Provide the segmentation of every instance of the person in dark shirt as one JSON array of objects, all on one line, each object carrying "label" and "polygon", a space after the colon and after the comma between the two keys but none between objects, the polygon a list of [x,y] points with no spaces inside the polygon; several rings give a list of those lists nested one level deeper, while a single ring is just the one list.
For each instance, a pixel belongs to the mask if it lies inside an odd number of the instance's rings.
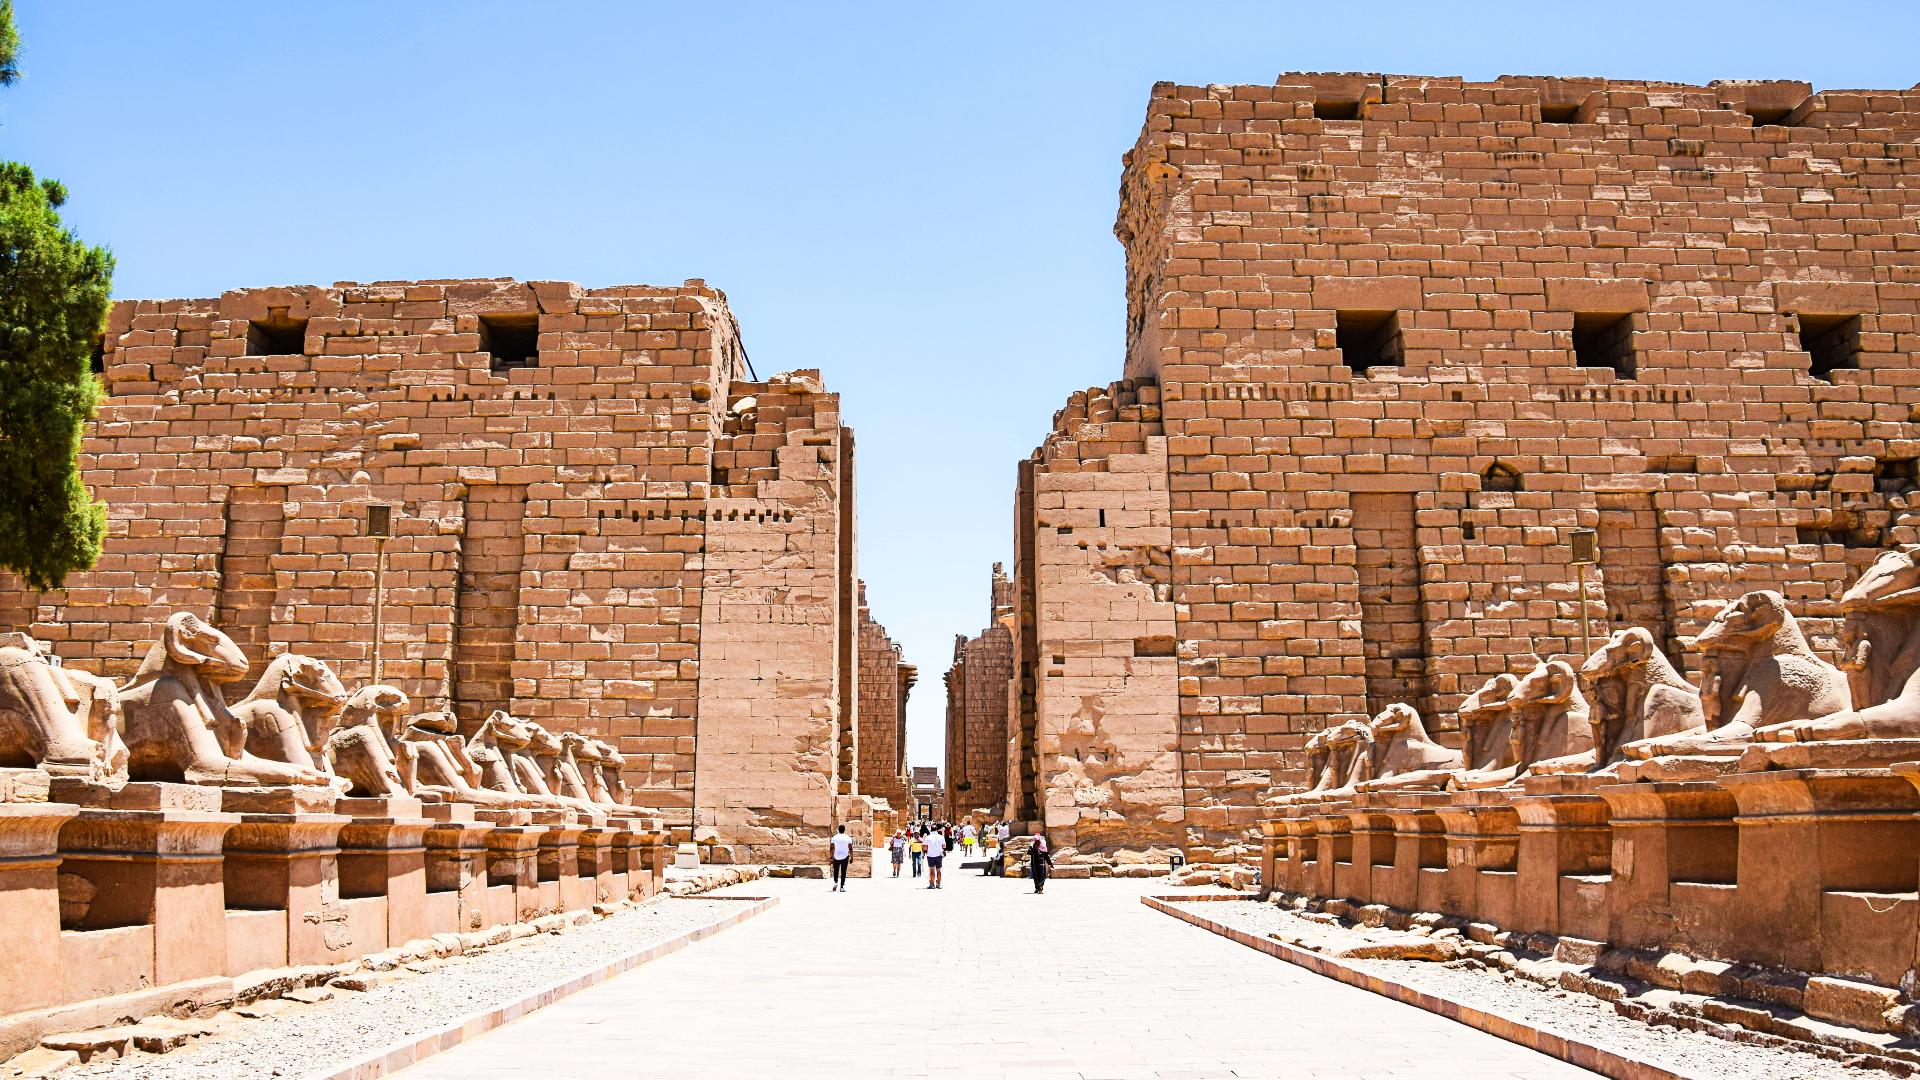
[{"label": "person in dark shirt", "polygon": [[1029,849],[1029,871],[1034,884],[1034,894],[1043,893],[1051,863],[1050,847],[1044,833],[1036,833]]}]

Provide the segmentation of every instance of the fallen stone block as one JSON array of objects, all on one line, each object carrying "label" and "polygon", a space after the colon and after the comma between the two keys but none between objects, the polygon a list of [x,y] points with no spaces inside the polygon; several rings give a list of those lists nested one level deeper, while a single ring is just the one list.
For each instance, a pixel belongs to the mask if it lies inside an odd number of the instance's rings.
[{"label": "fallen stone block", "polygon": [[336,996],[334,991],[328,986],[309,986],[296,988],[286,992],[281,996],[286,1000],[307,1004],[315,1004],[332,999]]},{"label": "fallen stone block", "polygon": [[1804,997],[1804,1012],[1815,1018],[1869,1031],[1898,1031],[1898,1017],[1892,1015],[1900,1003],[1900,992],[1896,989],[1869,983],[1828,976],[1816,976],[1808,980]]},{"label": "fallen stone block", "polygon": [[31,1049],[0,1064],[0,1078],[7,1080],[33,1080],[50,1076],[81,1063],[81,1056],[73,1050],[57,1050],[42,1046]]},{"label": "fallen stone block", "polygon": [[41,1044],[46,1049],[58,1051],[70,1051],[76,1054],[82,1062],[117,1059],[132,1051],[133,1030],[131,1026],[117,1026],[86,1031],[54,1034],[43,1038]]},{"label": "fallen stone block", "polygon": [[178,1048],[193,1040],[214,1033],[214,1025],[201,1021],[183,1020],[167,1017],[156,1017],[133,1025],[129,1028],[134,1046],[144,1052],[154,1054],[166,1053]]}]

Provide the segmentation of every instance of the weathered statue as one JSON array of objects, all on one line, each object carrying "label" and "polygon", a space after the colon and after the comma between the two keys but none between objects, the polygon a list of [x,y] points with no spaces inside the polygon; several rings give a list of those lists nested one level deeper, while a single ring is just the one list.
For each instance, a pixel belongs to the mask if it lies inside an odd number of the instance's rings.
[{"label": "weathered statue", "polygon": [[1591,719],[1597,763],[1604,765],[1619,759],[1622,744],[1705,728],[1700,694],[1678,673],[1645,628],[1633,627],[1617,631],[1585,661],[1580,671],[1596,699]]},{"label": "weathered statue", "polygon": [[255,757],[324,772],[328,771],[322,751],[336,716],[347,701],[347,691],[327,664],[307,656],[287,652],[271,660],[253,690],[230,709],[246,730],[246,752]]},{"label": "weathered statue", "polygon": [[535,737],[531,727],[501,709],[490,714],[467,743],[468,754],[481,770],[482,786],[517,798],[514,805],[574,809],[576,804],[557,798],[547,789],[539,768],[529,749]]},{"label": "weathered statue", "polygon": [[409,794],[389,744],[390,733],[400,728],[410,700],[404,692],[388,685],[369,685],[357,690],[345,704],[340,724],[328,737],[325,744],[325,758],[333,772],[348,783],[347,793],[359,797],[386,798]]},{"label": "weathered statue", "polygon": [[1823,717],[1846,709],[1850,699],[1844,674],[1814,654],[1780,593],[1765,590],[1748,593],[1725,606],[1692,643],[1703,655],[1702,707],[1706,728],[1625,744],[1622,756],[1641,760],[1670,755],[1707,755],[1736,756],[1750,743],[1757,728],[1812,717]]},{"label": "weathered statue", "polygon": [[1337,797],[1351,792],[1355,784],[1368,778],[1371,729],[1365,721],[1351,720],[1326,729],[1310,737],[1307,745],[1311,785],[1306,791],[1276,798],[1270,801],[1281,804],[1297,801],[1307,802]]},{"label": "weathered statue", "polygon": [[1758,737],[1766,741],[1811,741],[1845,739],[1900,739],[1920,737],[1920,545],[1911,545],[1883,553],[1841,597],[1843,654],[1842,665],[1849,683],[1851,708],[1759,730]]},{"label": "weathered statue", "polygon": [[626,760],[614,745],[598,740],[592,740],[592,744],[599,754],[600,760],[598,767],[590,774],[589,783],[597,791],[596,802],[624,809],[643,809],[632,804],[631,790],[623,774]]},{"label": "weathered statue", "polygon": [[448,712],[428,712],[415,715],[390,744],[405,787],[416,797],[428,802],[464,802],[493,807],[531,806],[521,795],[492,790],[484,786],[482,768],[469,756],[466,743],[457,733],[457,719]]},{"label": "weathered statue", "polygon": [[525,726],[530,735],[528,746],[516,759],[517,778],[521,780],[523,789],[555,801],[570,808],[591,811],[596,809],[584,795],[573,795],[571,787],[584,793],[584,784],[580,782],[575,768],[571,782],[566,778],[567,766],[562,738],[536,722],[526,721]]},{"label": "weathered statue", "polygon": [[250,666],[246,656],[225,634],[188,612],[170,615],[155,643],[121,696],[129,758],[129,776],[135,780],[238,786],[326,785],[333,779],[317,769],[263,759],[247,752],[245,723],[229,710],[216,687],[245,676]]},{"label": "weathered statue", "polygon": [[1464,764],[1463,753],[1430,740],[1417,709],[1403,703],[1394,703],[1374,717],[1370,724],[1372,743],[1370,778],[1358,786],[1363,791],[1408,790],[1422,787],[1437,788],[1461,770]]},{"label": "weathered statue", "polygon": [[1594,765],[1594,740],[1589,706],[1579,687],[1579,678],[1570,664],[1562,660],[1543,661],[1519,680],[1509,706],[1513,711],[1511,742],[1513,756],[1521,772],[1551,774],[1589,771]]},{"label": "weathered statue", "polygon": [[1513,675],[1505,672],[1495,675],[1461,703],[1457,713],[1467,740],[1466,757],[1467,769],[1449,782],[1449,786],[1457,788],[1497,787],[1512,781],[1519,769],[1513,755],[1513,703],[1519,680]]},{"label": "weathered statue", "polygon": [[120,734],[121,717],[116,685],[110,680],[61,666],[56,655],[44,644],[24,634],[0,635],[0,767],[27,768],[40,767],[49,772],[86,777],[111,783],[124,777],[127,755]]},{"label": "weathered statue", "polygon": [[549,760],[549,782],[556,794],[592,805],[598,805],[585,774],[599,761],[598,752],[592,749],[589,738],[576,732],[564,732],[559,735],[560,752]]}]

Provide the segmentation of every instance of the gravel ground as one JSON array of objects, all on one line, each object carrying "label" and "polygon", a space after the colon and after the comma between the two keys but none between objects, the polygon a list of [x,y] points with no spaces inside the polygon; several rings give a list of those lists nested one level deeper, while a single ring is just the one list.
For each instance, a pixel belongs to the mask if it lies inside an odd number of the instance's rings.
[{"label": "gravel ground", "polygon": [[[1688,1076],[1732,1080],[1854,1080],[1887,1074],[1854,1068],[1809,1053],[1734,1042],[1702,1033],[1642,1023],[1616,1014],[1609,1006],[1590,996],[1518,981],[1499,972],[1456,969],[1433,963],[1390,960],[1342,960],[1355,969],[1634,1058],[1651,1061]],[[1282,940],[1301,944],[1352,945],[1358,940],[1354,931],[1302,919],[1271,904],[1250,900],[1180,904],[1184,909],[1262,938],[1278,931]]]},{"label": "gravel ground", "polygon": [[287,1003],[284,1010],[260,1019],[246,1019],[229,1012],[219,1015],[216,1033],[165,1055],[134,1054],[116,1061],[91,1064],[62,1073],[61,1080],[208,1080],[212,1078],[300,1077],[328,1066],[336,1066],[405,1038],[426,1033],[565,979],[602,967],[610,960],[719,921],[744,909],[741,900],[662,899],[557,935],[535,935],[470,955],[447,958],[434,971],[411,973],[362,993],[336,990],[334,999],[313,1004]]}]

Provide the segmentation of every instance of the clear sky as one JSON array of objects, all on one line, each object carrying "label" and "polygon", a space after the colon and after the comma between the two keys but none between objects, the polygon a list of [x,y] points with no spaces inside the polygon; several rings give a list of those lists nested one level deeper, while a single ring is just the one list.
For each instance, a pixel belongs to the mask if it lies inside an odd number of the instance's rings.
[{"label": "clear sky", "polygon": [[727,291],[759,373],[820,367],[859,436],[860,567],[874,612],[923,671],[911,708],[910,760],[941,765],[943,684],[954,635],[986,624],[990,563],[1010,559],[1013,473],[1071,391],[1119,378],[1124,334],[1123,258],[1112,232],[1121,155],[1136,140],[1152,83],[1270,83],[1281,70],[1383,71],[1438,75],[1561,74],[1665,79],[1800,78],[1820,88],[1907,88],[1920,79],[1920,3],[1773,2],[1397,3],[661,4],[607,0],[228,0],[18,0],[24,81],[0,97],[0,153],[69,184],[68,223],[118,255],[118,297],[200,297],[238,286],[466,276],[667,284],[698,276]]}]

